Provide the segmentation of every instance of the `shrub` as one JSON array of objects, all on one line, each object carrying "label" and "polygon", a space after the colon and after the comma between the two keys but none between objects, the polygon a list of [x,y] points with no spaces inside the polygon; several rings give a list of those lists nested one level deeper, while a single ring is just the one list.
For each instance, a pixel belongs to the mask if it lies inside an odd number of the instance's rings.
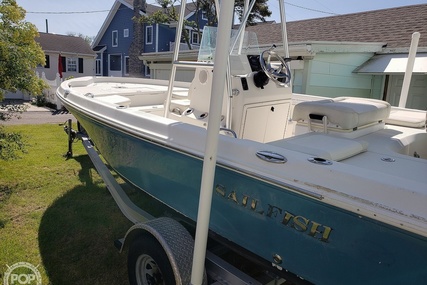
[{"label": "shrub", "polygon": [[25,141],[23,136],[19,133],[7,132],[3,126],[0,126],[0,160],[13,160],[19,158],[18,153],[26,153],[27,142]]}]

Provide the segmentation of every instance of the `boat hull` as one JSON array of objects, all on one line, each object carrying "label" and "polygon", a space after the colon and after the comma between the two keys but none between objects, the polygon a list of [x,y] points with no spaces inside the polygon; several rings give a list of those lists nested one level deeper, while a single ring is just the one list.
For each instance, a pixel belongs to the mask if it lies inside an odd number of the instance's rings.
[{"label": "boat hull", "polygon": [[[214,183],[215,187],[211,215],[210,229],[226,239],[250,251],[279,269],[284,268],[316,284],[420,284],[427,280],[427,241],[425,237],[399,229],[383,223],[325,203],[320,199],[299,193],[287,185],[280,185],[226,165],[217,165]],[[197,214],[203,159],[200,155],[189,153],[132,133],[73,108],[72,112],[83,126],[107,162],[125,179],[173,209],[195,221]]]}]

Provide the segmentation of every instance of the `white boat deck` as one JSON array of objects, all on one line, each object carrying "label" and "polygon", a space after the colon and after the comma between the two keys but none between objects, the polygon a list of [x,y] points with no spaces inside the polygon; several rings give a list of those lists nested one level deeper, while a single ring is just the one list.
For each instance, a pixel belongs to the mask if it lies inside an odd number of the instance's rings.
[{"label": "white boat deck", "polygon": [[[363,110],[356,115],[352,112],[348,112],[333,100],[323,98],[324,103],[332,102],[333,108],[322,107],[330,118],[328,124],[317,119],[307,121],[299,119],[294,107],[297,103],[323,99],[319,97],[298,95],[284,103],[290,105],[286,112],[293,120],[283,118],[280,123],[276,119],[281,117],[283,112],[273,120],[273,130],[282,131],[286,128],[274,126],[283,123],[288,125],[286,131],[272,140],[243,137],[240,127],[235,125],[233,130],[238,134],[237,142],[233,140],[228,149],[218,154],[221,160],[232,167],[241,168],[249,172],[259,173],[274,180],[290,183],[316,193],[332,204],[375,217],[380,212],[385,212],[381,219],[397,226],[401,223],[415,232],[427,235],[427,216],[425,204],[427,199],[427,133],[424,128],[411,128],[383,123],[385,116],[384,108],[391,108],[378,101],[368,103],[367,113]],[[173,90],[168,118],[164,118],[167,85],[130,84],[97,82],[88,84],[77,84],[72,86],[72,94],[76,95],[75,102],[94,113],[95,117],[103,117],[107,120],[122,125],[136,134],[140,132],[161,140],[171,146],[198,155],[203,154],[203,135],[197,139],[193,136],[200,131],[189,127],[192,125],[205,128],[207,123],[206,117],[184,115],[185,111],[194,107],[190,96],[186,96],[190,87],[183,85]],[[260,150],[271,150],[284,155],[288,158],[284,173],[273,165],[258,165],[257,159],[247,155]],[[309,157],[334,162],[330,168],[306,162]],[[270,105],[256,102],[249,94],[243,104],[265,108],[270,112]],[[263,112],[255,114],[255,123],[248,126],[259,130],[262,136],[264,125],[258,125],[257,120],[262,118]],[[415,121],[409,123],[420,125],[426,113],[415,111],[419,118]],[[399,124],[406,125],[405,116],[398,120]],[[380,111],[371,111],[372,104],[379,107]],[[311,107],[318,111],[317,105],[319,101],[315,101]],[[202,106],[203,110],[209,111],[208,104]],[[263,99],[266,95],[253,93]],[[370,123],[370,116],[378,122]],[[272,97],[271,102],[277,102],[276,97]],[[242,124],[248,123],[240,116]],[[401,200],[411,201],[402,205]],[[412,110],[402,110],[410,114]],[[356,104],[356,108],[365,108]],[[331,180],[331,175],[338,178]],[[352,98],[348,101],[360,100]],[[307,111],[305,105],[302,111]]]},{"label": "white boat deck", "polygon": [[[392,125],[381,125],[369,127],[365,134],[352,139],[348,134],[341,135],[340,133],[327,134],[316,132],[311,132],[301,135],[287,138],[269,143],[276,146],[347,164],[371,169],[373,171],[381,172],[412,179],[427,184],[427,176],[425,172],[427,168],[427,133],[419,128],[409,128]],[[137,117],[146,113],[162,116],[164,115],[164,104],[167,94],[167,86],[164,85],[101,82],[80,86],[73,86],[73,91],[91,97],[93,101],[98,101],[106,105],[120,109],[125,113],[132,114]],[[189,106],[190,101],[185,94],[189,92],[187,87],[174,88],[171,104],[172,110],[175,102],[179,102],[180,106]],[[306,100],[322,99],[320,97],[297,95],[295,101],[297,103]],[[174,119],[179,120],[181,116],[173,116]],[[401,169],[412,169],[403,173]],[[195,120],[194,125],[202,125]],[[186,124],[193,120],[185,120]],[[422,158],[413,157],[418,155]]]}]

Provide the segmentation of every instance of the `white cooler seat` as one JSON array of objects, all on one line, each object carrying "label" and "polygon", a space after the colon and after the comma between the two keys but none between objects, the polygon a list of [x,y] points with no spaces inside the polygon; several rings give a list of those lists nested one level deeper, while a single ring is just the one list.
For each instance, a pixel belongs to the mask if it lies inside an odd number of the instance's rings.
[{"label": "white cooler seat", "polygon": [[351,129],[377,122],[382,122],[389,116],[391,107],[390,104],[384,101],[372,99],[345,97],[339,97],[334,99],[315,101],[309,101],[300,103],[295,106],[292,120],[300,122],[308,121],[313,115],[326,116],[329,124],[341,129]]}]

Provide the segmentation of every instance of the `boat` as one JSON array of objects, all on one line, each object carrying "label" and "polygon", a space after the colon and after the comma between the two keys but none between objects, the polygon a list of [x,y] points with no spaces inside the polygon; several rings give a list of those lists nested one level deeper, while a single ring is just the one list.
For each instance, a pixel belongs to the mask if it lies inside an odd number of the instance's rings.
[{"label": "boat", "polygon": [[[57,96],[65,107],[75,116],[107,163],[124,179],[195,223],[201,224],[198,215],[207,206],[209,231],[229,244],[248,253],[280,277],[282,273],[290,272],[313,284],[423,284],[427,278],[427,151],[426,112],[390,106],[386,101],[350,97],[328,98],[292,93],[290,73],[287,60],[278,55],[273,47],[259,52],[254,45],[256,37],[244,30],[244,25],[232,33],[226,12],[232,1],[222,1],[219,27],[205,27],[198,62],[178,62],[179,43],[175,51],[171,80],[111,77],[82,77],[64,81],[57,91]],[[196,69],[191,83],[174,81],[177,65]],[[211,179],[205,177],[206,164],[213,161],[214,169]],[[212,191],[211,199],[203,200],[203,182]],[[226,48],[215,46],[217,37]],[[207,202],[199,206],[199,200]]]}]

